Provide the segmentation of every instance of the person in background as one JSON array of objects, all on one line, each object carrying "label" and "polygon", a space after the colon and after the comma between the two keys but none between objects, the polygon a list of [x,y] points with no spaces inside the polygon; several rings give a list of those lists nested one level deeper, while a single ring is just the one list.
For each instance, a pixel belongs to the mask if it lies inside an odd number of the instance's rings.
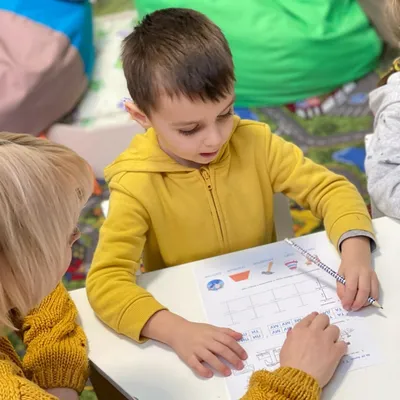
[{"label": "person in background", "polygon": [[[375,118],[374,125],[374,133],[371,137],[367,150],[365,165],[368,182],[368,190],[372,201],[380,212],[390,217],[400,219],[400,58],[396,58],[389,71],[380,80],[379,87],[370,93],[370,106]],[[400,45],[400,0],[387,0],[387,16],[388,22],[397,40]]]},{"label": "person in background", "polygon": [[146,16],[125,40],[123,51],[123,67],[132,101],[126,101],[125,106],[133,118],[147,129],[147,133],[135,136],[130,146],[104,172],[110,188],[110,203],[108,215],[101,229],[99,242],[87,279],[88,298],[97,316],[114,330],[140,343],[152,339],[167,344],[199,376],[211,378],[215,371],[228,377],[233,369],[242,370],[247,354],[238,342],[242,334],[231,329],[186,320],[169,310],[136,282],[135,276],[143,254],[145,271],[156,270],[265,244],[275,241],[273,193],[283,193],[324,220],[327,234],[341,255],[340,273],[346,277],[346,287],[339,285],[338,292],[345,309],[357,310],[364,306],[369,295],[378,298],[378,279],[371,265],[371,247],[375,241],[370,217],[360,193],[342,176],[338,176],[306,158],[298,147],[271,133],[268,125],[260,122],[241,120],[233,112],[235,100],[234,88],[235,78],[232,56],[226,39],[219,28],[201,13],[188,9],[171,8],[158,11]]},{"label": "person in background", "polygon": [[[49,400],[53,399],[70,400],[80,399],[78,393],[83,390],[88,374],[87,342],[83,330],[76,324],[77,311],[65,288],[60,282],[71,260],[71,247],[80,234],[76,226],[80,212],[92,191],[93,182],[91,171],[85,161],[72,151],[62,146],[28,135],[4,133],[0,134],[0,348],[0,399],[15,400]],[[22,339],[26,347],[26,354],[21,361],[7,336],[14,330]]]}]

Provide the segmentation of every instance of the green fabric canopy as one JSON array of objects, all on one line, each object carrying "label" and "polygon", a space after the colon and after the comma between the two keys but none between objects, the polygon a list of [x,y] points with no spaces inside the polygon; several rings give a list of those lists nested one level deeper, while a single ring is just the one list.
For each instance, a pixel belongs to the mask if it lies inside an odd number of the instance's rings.
[{"label": "green fabric canopy", "polygon": [[266,106],[287,104],[313,96],[326,93],[345,83],[361,77],[375,68],[382,46],[380,39],[356,0],[250,0],[246,2],[231,0],[136,0],[135,4],[141,19],[146,14],[162,8],[177,7],[192,8],[205,14],[221,28],[229,41],[234,57],[237,81],[236,92],[238,106]]}]

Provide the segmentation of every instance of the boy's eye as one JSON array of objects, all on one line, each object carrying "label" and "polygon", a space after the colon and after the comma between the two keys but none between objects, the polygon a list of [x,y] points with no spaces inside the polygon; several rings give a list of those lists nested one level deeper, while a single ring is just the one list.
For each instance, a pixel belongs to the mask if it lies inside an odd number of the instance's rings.
[{"label": "boy's eye", "polygon": [[[197,126],[192,129],[188,130],[184,130],[180,129],[179,132],[180,133],[184,135],[191,135],[197,132],[199,128],[199,126]],[[232,107],[229,111],[224,114],[219,115],[217,118],[220,119],[224,119],[234,115],[234,111]]]},{"label": "boy's eye", "polygon": [[195,133],[198,129],[197,125],[196,127],[190,130],[181,130],[180,128],[179,133],[180,133],[184,135],[190,135]]},{"label": "boy's eye", "polygon": [[234,115],[234,110],[231,108],[227,113],[220,115],[217,117],[221,119],[230,117],[230,116]]}]

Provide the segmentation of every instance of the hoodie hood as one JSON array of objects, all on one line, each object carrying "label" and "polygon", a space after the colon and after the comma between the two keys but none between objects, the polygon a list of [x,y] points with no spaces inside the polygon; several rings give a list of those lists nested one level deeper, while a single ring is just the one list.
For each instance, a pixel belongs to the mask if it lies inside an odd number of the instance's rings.
[{"label": "hoodie hood", "polygon": [[[369,102],[370,108],[373,113],[375,117],[381,114],[386,108],[391,106],[399,102],[400,98],[400,72],[397,72],[390,76],[386,84],[373,90],[369,95]],[[379,118],[375,118],[374,123],[374,130],[376,130],[376,127],[379,122]]]},{"label": "hoodie hood", "polygon": [[[185,172],[193,171],[194,168],[181,165],[164,152],[159,146],[156,134],[152,127],[143,134],[136,135],[131,142],[128,148],[115,159],[110,165],[105,168],[105,178],[108,183],[115,175],[124,172],[151,172],[162,173]],[[210,163],[213,164],[218,163],[228,158],[229,154],[229,139],[219,151],[218,157]],[[230,138],[240,122],[240,118],[235,115],[233,127]]]}]

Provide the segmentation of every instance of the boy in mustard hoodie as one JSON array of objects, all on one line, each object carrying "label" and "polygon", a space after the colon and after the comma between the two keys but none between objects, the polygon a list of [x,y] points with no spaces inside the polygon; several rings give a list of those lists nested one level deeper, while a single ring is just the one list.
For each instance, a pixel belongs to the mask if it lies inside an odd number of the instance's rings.
[{"label": "boy in mustard hoodie", "polygon": [[233,114],[235,77],[232,56],[227,42],[220,29],[202,14],[188,9],[163,9],[147,16],[125,40],[123,50],[123,67],[132,101],[126,101],[125,106],[135,120],[147,129],[147,133],[135,137],[129,147],[104,172],[111,191],[109,213],[101,230],[99,242],[87,281],[88,298],[98,317],[116,331],[140,342],[149,338],[168,344],[199,376],[210,377],[214,374],[203,362],[225,375],[232,373],[219,356],[238,369],[242,368],[246,353],[237,342],[241,334],[232,330],[188,321],[169,311],[148,292],[136,284],[135,276],[142,254],[146,271],[152,271],[265,244],[275,241],[273,193],[284,193],[323,220],[329,238],[342,254],[340,273],[346,277],[347,287],[338,286],[338,293],[346,309],[357,310],[364,306],[369,295],[378,298],[378,280],[371,266],[371,245],[375,244],[371,220],[363,200],[354,187],[344,177],[336,175],[306,158],[298,147],[271,133],[267,124],[243,120]]}]

